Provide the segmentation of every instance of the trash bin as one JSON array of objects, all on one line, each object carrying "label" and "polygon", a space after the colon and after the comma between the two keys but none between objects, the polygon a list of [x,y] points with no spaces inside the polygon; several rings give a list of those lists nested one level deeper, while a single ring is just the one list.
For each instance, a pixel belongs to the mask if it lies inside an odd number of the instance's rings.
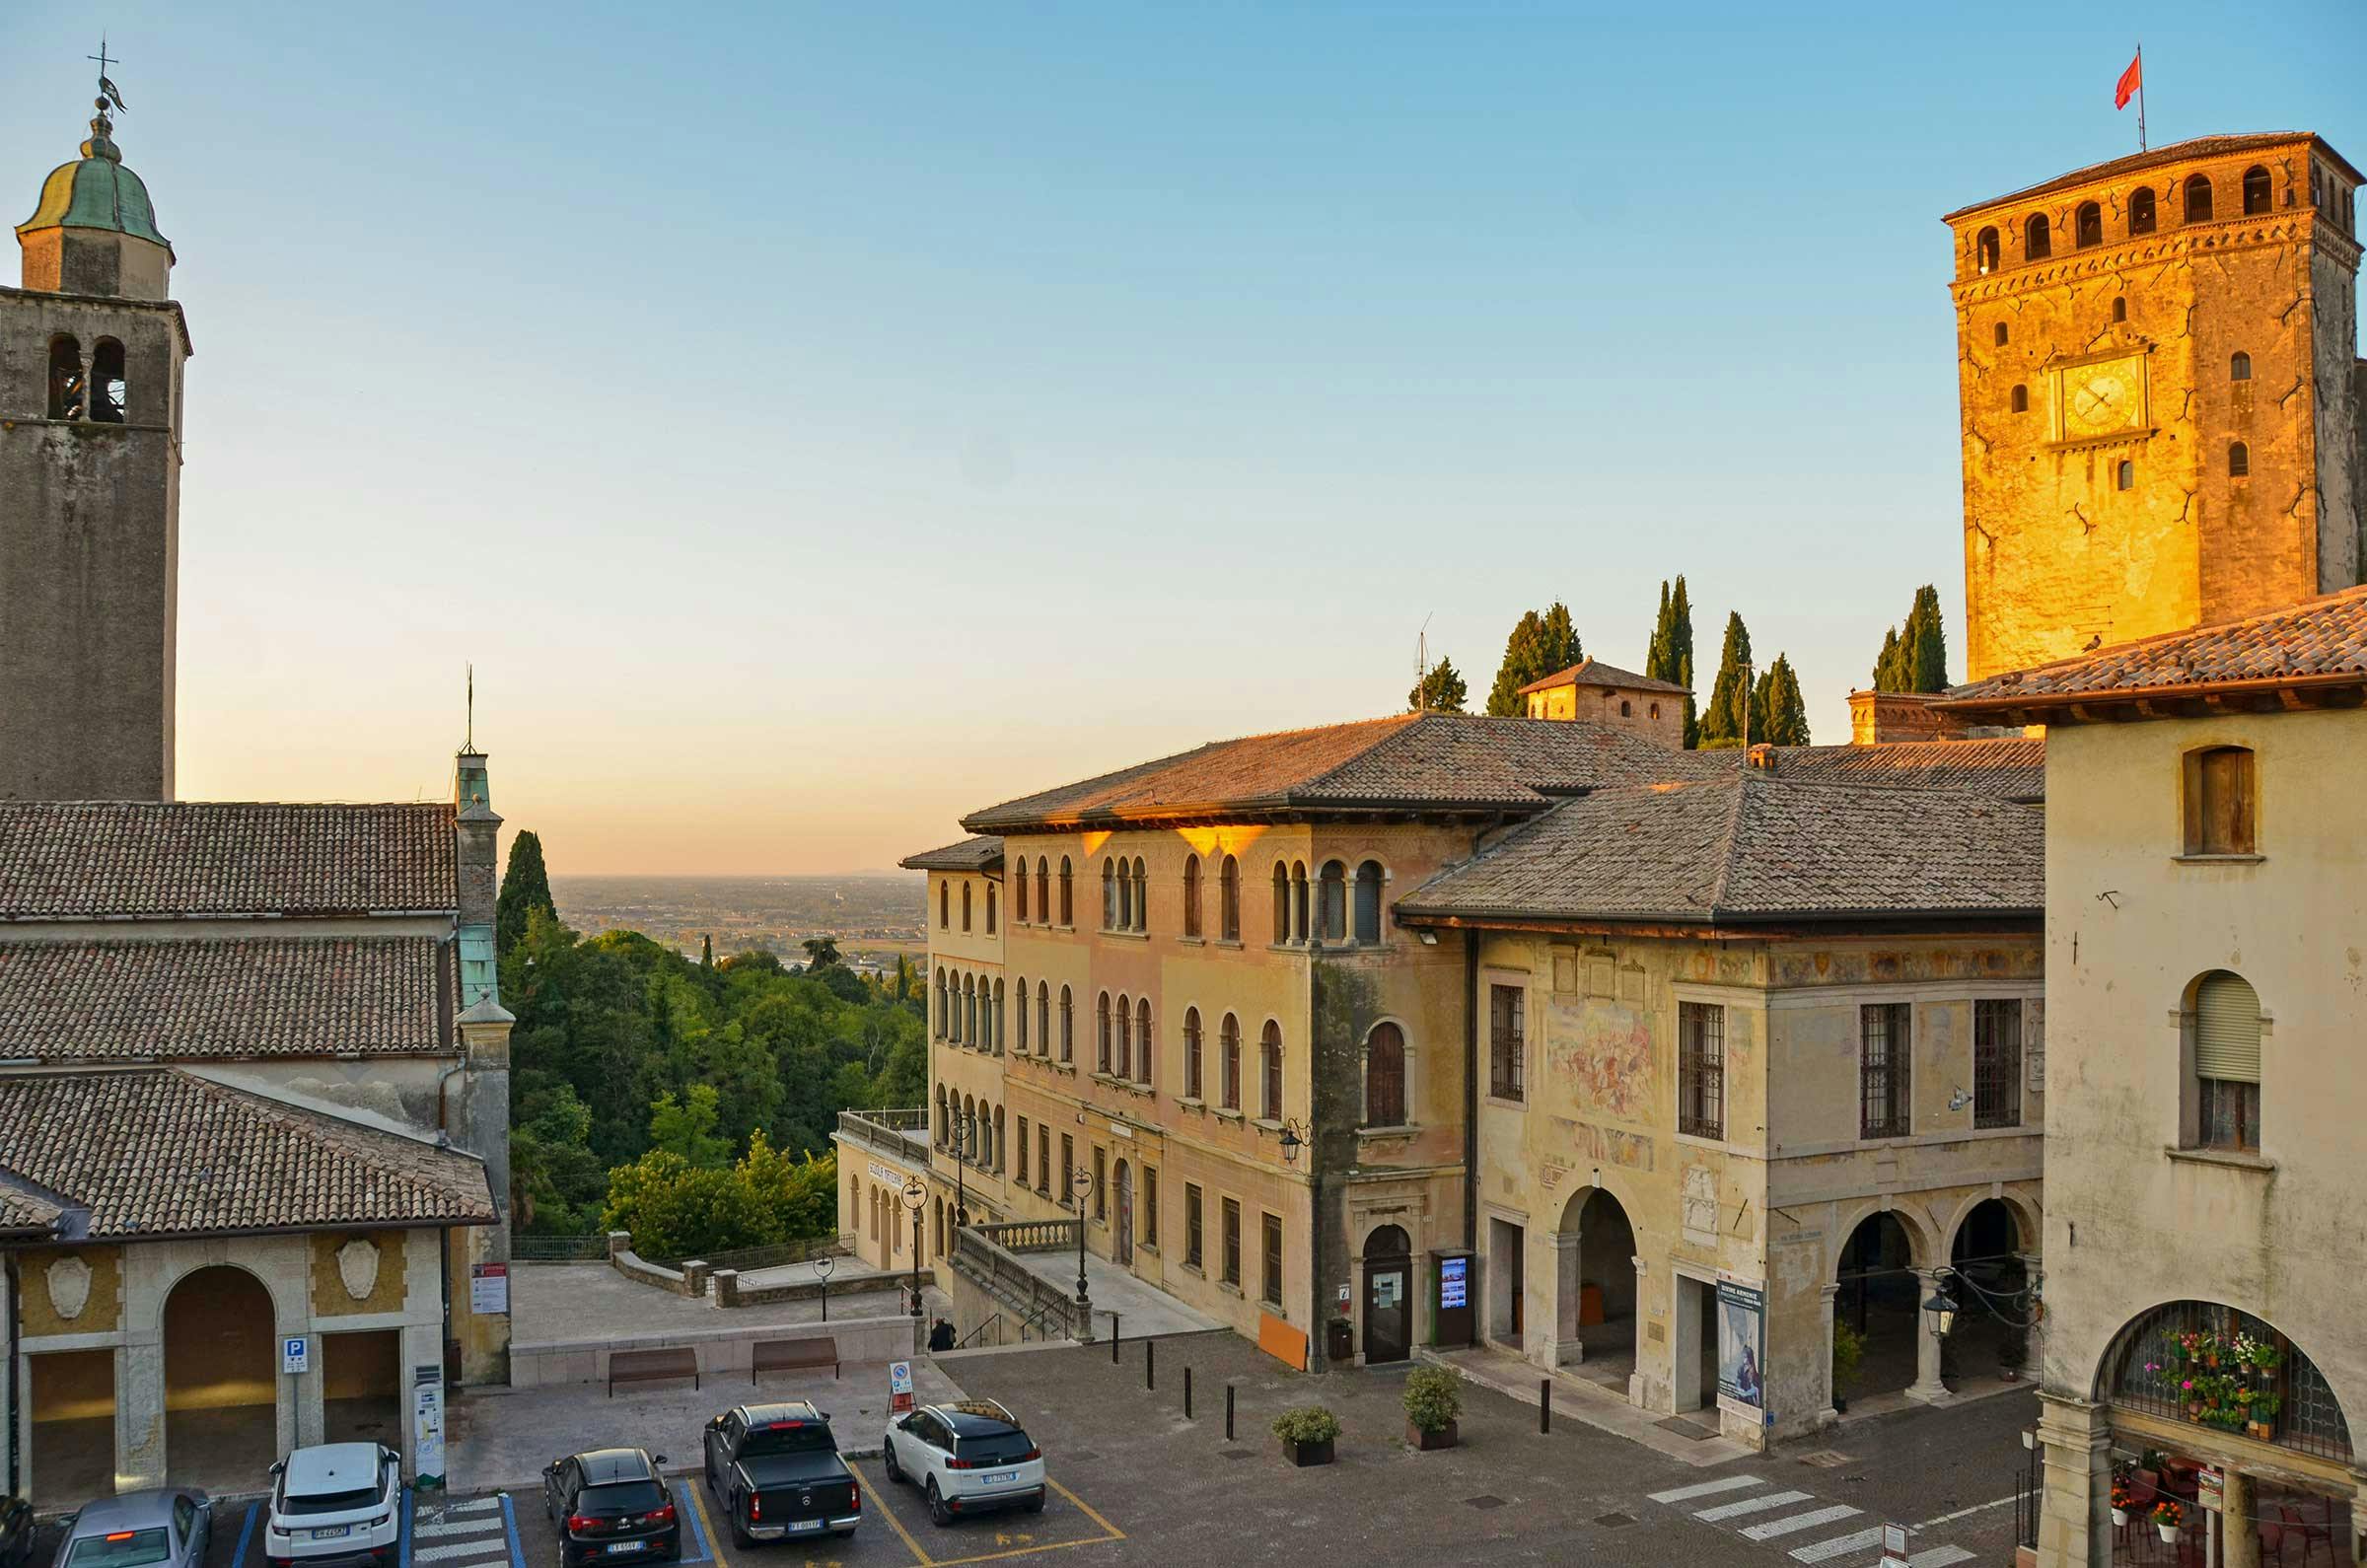
[{"label": "trash bin", "polygon": [[1344,1364],[1351,1360],[1353,1355],[1352,1325],[1346,1319],[1332,1319],[1327,1326],[1326,1343],[1326,1354],[1328,1361],[1337,1364]]}]

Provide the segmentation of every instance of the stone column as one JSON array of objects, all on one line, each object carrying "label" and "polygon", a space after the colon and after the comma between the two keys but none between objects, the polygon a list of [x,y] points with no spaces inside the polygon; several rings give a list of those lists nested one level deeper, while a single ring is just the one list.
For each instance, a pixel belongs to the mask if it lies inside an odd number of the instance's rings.
[{"label": "stone column", "polygon": [[1818,1416],[1819,1422],[1837,1422],[1839,1415],[1836,1400],[1838,1391],[1833,1383],[1833,1365],[1832,1348],[1834,1340],[1836,1300],[1839,1287],[1837,1280],[1825,1282],[1820,1288],[1820,1319],[1822,1324],[1820,1342],[1824,1348],[1820,1376],[1826,1395],[1823,1408]]},{"label": "stone column", "polygon": [[2252,1520],[2257,1493],[2249,1475],[2230,1464],[2223,1471],[2223,1511],[2220,1517],[2221,1544],[2218,1560],[2222,1568],[2260,1568],[2259,1535]]},{"label": "stone column", "polygon": [[2108,1568],[2113,1561],[2113,1529],[2110,1517],[2111,1430],[2101,1405],[2043,1390],[2039,1432],[2044,1470],[2038,1554],[2041,1568]]},{"label": "stone column", "polygon": [[1946,1402],[1950,1397],[1941,1377],[1942,1352],[1940,1339],[1931,1332],[1927,1315],[1921,1311],[1921,1304],[1940,1286],[1938,1271],[1931,1269],[1914,1269],[1913,1273],[1917,1281],[1917,1308],[1915,1322],[1918,1367],[1917,1380],[1904,1393],[1907,1398],[1924,1404]]},{"label": "stone column", "polygon": [[1584,1359],[1583,1329],[1582,1325],[1581,1232],[1555,1233],[1548,1238],[1554,1258],[1553,1276],[1555,1291],[1553,1339],[1546,1347],[1545,1365],[1556,1366],[1581,1364]]},{"label": "stone column", "polygon": [[739,1275],[737,1270],[725,1268],[712,1269],[709,1276],[714,1304],[718,1309],[732,1309],[740,1306],[738,1289]]},{"label": "stone column", "polygon": [[1649,1273],[1646,1259],[1640,1254],[1630,1258],[1636,1275],[1635,1299],[1635,1365],[1629,1380],[1628,1397],[1630,1404],[1638,1408],[1651,1408],[1653,1404],[1650,1394],[1652,1384],[1646,1361],[1647,1349],[1649,1342],[1646,1281]]}]

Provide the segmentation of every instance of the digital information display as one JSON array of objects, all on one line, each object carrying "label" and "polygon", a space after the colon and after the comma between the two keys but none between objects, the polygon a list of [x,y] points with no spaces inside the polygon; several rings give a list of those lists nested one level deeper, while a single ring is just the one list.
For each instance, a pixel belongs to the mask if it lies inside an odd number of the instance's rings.
[{"label": "digital information display", "polygon": [[1467,1256],[1441,1258],[1439,1265],[1439,1305],[1443,1309],[1468,1307],[1468,1272],[1470,1260]]}]

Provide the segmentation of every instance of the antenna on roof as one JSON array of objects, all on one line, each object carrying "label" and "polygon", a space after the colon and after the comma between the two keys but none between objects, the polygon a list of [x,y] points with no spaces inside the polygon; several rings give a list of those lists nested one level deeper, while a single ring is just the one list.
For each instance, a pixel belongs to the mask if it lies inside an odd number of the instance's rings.
[{"label": "antenna on roof", "polygon": [[1415,708],[1417,713],[1427,711],[1427,679],[1429,672],[1426,656],[1426,628],[1435,611],[1427,613],[1417,633],[1417,662],[1415,687]]},{"label": "antenna on roof", "polygon": [[473,751],[473,679],[472,661],[465,665],[466,676],[465,749]]}]

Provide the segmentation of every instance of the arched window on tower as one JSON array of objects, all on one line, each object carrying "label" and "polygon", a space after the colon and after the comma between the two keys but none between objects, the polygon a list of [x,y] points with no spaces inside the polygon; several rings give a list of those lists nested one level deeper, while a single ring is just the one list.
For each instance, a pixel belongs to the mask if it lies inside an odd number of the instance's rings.
[{"label": "arched window on tower", "polygon": [[2087,248],[2101,245],[2103,240],[2103,220],[2101,205],[2093,200],[2080,204],[2075,213],[2075,248]]},{"label": "arched window on tower", "polygon": [[1117,930],[1119,923],[1119,883],[1116,873],[1114,860],[1104,859],[1102,877],[1103,903],[1102,926],[1104,930]]},{"label": "arched window on tower", "polygon": [[2028,411],[2029,403],[2028,388],[2026,384],[2016,384],[2011,390],[2009,399],[2010,411],[2019,413]]},{"label": "arched window on tower", "polygon": [[972,888],[967,880],[962,887],[962,929],[966,934],[971,930],[972,922]]},{"label": "arched window on tower", "polygon": [[54,419],[78,419],[84,417],[86,405],[86,386],[80,348],[76,338],[61,335],[51,339],[47,385],[47,417]]},{"label": "arched window on tower", "polygon": [[1322,866],[1319,873],[1319,927],[1323,940],[1333,943],[1345,942],[1347,932],[1347,898],[1346,870],[1342,862],[1331,860]]},{"label": "arched window on tower", "polygon": [[2128,233],[2133,236],[2155,233],[2157,226],[2157,204],[2155,193],[2148,187],[2141,187],[2131,193],[2128,209]]},{"label": "arched window on tower", "polygon": [[2126,322],[2127,317],[2127,305],[2124,297],[2116,297],[2113,303],[2112,312],[2112,321],[2116,323]]},{"label": "arched window on tower", "polygon": [[1028,867],[1023,860],[1019,863],[1014,879],[1015,920],[1022,925],[1028,924],[1030,904],[1030,879]]},{"label": "arched window on tower", "polygon": [[2003,347],[2008,344],[2010,336],[2010,329],[2007,322],[2001,321],[1995,323],[1993,334],[1993,339],[1995,346]]},{"label": "arched window on tower", "polygon": [[2026,259],[2034,260],[2048,257],[2051,252],[2051,232],[2049,220],[2043,214],[2033,214],[2026,220],[2025,233],[2025,249]]},{"label": "arched window on tower", "polygon": [[1059,923],[1063,926],[1074,927],[1073,901],[1073,876],[1070,857],[1064,855],[1060,866],[1059,877]]},{"label": "arched window on tower", "polygon": [[2133,461],[2121,460],[2116,466],[2116,485],[2118,490],[2125,491],[2132,489],[2134,473]]},{"label": "arched window on tower", "polygon": [[2208,177],[2198,174],[2189,178],[2184,184],[2184,223],[2193,224],[2211,221],[2213,214],[2213,186]]},{"label": "arched window on tower", "polygon": [[2231,443],[2228,449],[2228,472],[2231,477],[2243,477],[2249,475],[2249,452],[2247,443],[2239,441]]},{"label": "arched window on tower", "polygon": [[1184,898],[1183,935],[1187,938],[1196,939],[1202,937],[1201,891],[1201,867],[1199,858],[1195,853],[1186,856],[1184,875]]},{"label": "arched window on tower", "polygon": [[940,929],[950,931],[951,923],[950,909],[951,882],[941,882],[939,886],[940,895]]},{"label": "arched window on tower", "polygon": [[1384,875],[1380,863],[1369,860],[1360,864],[1357,871],[1355,887],[1355,940],[1362,945],[1378,945],[1381,940],[1382,920],[1382,897]]},{"label": "arched window on tower", "polygon": [[1042,857],[1039,857],[1036,869],[1037,886],[1036,891],[1036,901],[1039,920],[1047,925],[1053,922],[1053,911],[1051,906],[1048,862]]},{"label": "arched window on tower", "polygon": [[1978,234],[1974,247],[1976,269],[1979,275],[1987,275],[1997,270],[1999,264],[2000,247],[1999,232],[1993,227],[1984,227]]},{"label": "arched window on tower", "polygon": [[2252,379],[2252,363],[2248,352],[2238,351],[2231,356],[2230,367],[2230,382],[2246,382]]},{"label": "arched window on tower", "polygon": [[1220,911],[1219,932],[1221,940],[1239,942],[1241,935],[1241,905],[1240,867],[1236,857],[1228,853],[1224,858],[1220,870]]},{"label": "arched window on tower", "polygon": [[1148,877],[1146,860],[1137,856],[1132,863],[1132,898],[1133,920],[1132,929],[1138,932],[1147,931]]},{"label": "arched window on tower", "polygon": [[1273,872],[1272,916],[1272,942],[1277,945],[1286,944],[1291,940],[1289,875],[1286,863],[1276,861]]},{"label": "arched window on tower", "polygon": [[2256,165],[2246,171],[2242,180],[2243,213],[2247,215],[2263,215],[2271,212],[2272,196],[2270,174],[2264,167]]},{"label": "arched window on tower", "polygon": [[95,344],[90,382],[91,418],[101,422],[121,423],[125,421],[127,405],[127,387],[125,367],[125,352],[121,343],[111,338],[102,338]]}]

